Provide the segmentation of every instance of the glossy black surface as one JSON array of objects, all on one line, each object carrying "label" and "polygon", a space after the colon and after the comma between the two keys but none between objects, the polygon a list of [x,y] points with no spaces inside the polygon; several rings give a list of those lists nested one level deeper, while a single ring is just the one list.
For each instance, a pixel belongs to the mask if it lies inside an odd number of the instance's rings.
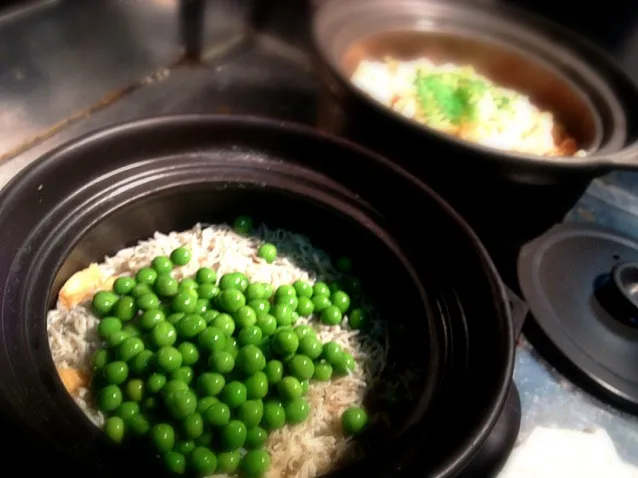
[{"label": "glossy black surface", "polygon": [[[638,330],[632,320],[635,316],[623,305],[622,293],[613,285],[612,271],[623,271],[617,266],[638,261],[638,243],[632,238],[596,226],[565,224],[555,227],[523,248],[518,263],[520,285],[536,324],[546,339],[559,354],[552,354],[554,364],[559,367],[566,362],[577,371],[580,381],[585,381],[587,387],[610,401],[635,413],[638,409],[638,369],[635,365],[638,361]],[[541,348],[545,344],[536,341]]]},{"label": "glossy black surface", "polygon": [[[47,344],[44,315],[64,280],[79,268],[154,232],[185,228],[199,220],[217,222],[252,207],[272,223],[307,233],[329,251],[342,247],[359,248],[355,256],[363,266],[362,277],[373,277],[377,264],[364,258],[373,256],[384,264],[406,297],[406,310],[392,322],[405,332],[392,359],[400,367],[427,362],[427,371],[414,390],[417,398],[394,429],[384,435],[384,440],[393,437],[381,454],[371,452],[363,462],[335,476],[351,476],[362,473],[371,476],[414,476],[413,465],[433,476],[452,476],[470,460],[496,423],[507,397],[513,364],[513,331],[504,289],[478,240],[455,214],[422,184],[378,156],[299,127],[252,119],[186,116],[151,120],[100,132],[50,153],[17,177],[0,196],[0,225],[8,232],[1,254],[3,291],[0,315],[2,349],[13,353],[0,356],[2,409],[49,445],[90,466],[89,471],[107,476],[137,473],[144,455],[114,450],[74,405],[55,373]],[[404,204],[419,204],[435,233],[422,238],[405,227],[413,213]],[[348,231],[337,246],[329,233],[338,224]],[[382,308],[389,290],[375,293]],[[311,212],[307,221],[299,221],[304,207]],[[366,168],[366,181],[361,181],[361,169]],[[382,284],[372,280],[371,291]],[[463,265],[462,276],[454,264]]]}]

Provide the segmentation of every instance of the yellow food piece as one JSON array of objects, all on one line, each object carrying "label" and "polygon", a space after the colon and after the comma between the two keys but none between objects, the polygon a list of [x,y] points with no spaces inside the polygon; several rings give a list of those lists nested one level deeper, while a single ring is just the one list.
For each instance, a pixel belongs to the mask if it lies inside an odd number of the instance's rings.
[{"label": "yellow food piece", "polygon": [[71,368],[59,368],[58,373],[67,391],[73,396],[80,388],[84,388],[88,387],[89,383],[89,379],[87,375],[83,372],[79,370]]},{"label": "yellow food piece", "polygon": [[61,305],[67,309],[69,309],[82,302],[88,299],[99,290],[111,288],[116,278],[111,276],[104,276],[98,265],[94,263],[87,268],[77,272],[69,278],[60,290],[58,298]]}]

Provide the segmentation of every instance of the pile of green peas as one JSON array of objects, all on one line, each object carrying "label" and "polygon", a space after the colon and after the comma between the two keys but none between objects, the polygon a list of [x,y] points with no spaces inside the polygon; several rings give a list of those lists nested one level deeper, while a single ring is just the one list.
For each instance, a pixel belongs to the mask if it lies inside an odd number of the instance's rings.
[{"label": "pile of green peas", "polygon": [[[118,277],[111,291],[100,291],[93,296],[92,310],[101,319],[97,330],[105,345],[94,354],[94,384],[98,408],[107,416],[103,430],[112,441],[118,443],[145,436],[171,472],[177,474],[192,473],[201,476],[217,473],[238,473],[246,477],[261,477],[270,467],[270,457],[263,448],[270,433],[288,424],[299,424],[308,417],[311,408],[305,397],[311,380],[324,381],[350,373],[356,368],[355,359],[335,342],[322,343],[309,325],[294,325],[299,317],[317,316],[324,324],[337,325],[348,312],[350,328],[362,328],[366,317],[362,308],[351,309],[350,295],[338,288],[319,281],[313,285],[300,281],[273,289],[269,283],[251,283],[243,273],[228,273],[218,278],[213,268],[201,267],[193,278],[175,279],[171,273],[175,266],[184,266],[191,260],[191,251],[180,246],[168,256],[155,256],[150,266],[140,269],[134,277]],[[341,416],[343,429],[348,436],[360,433],[368,423],[367,413],[362,408],[352,407]]]}]

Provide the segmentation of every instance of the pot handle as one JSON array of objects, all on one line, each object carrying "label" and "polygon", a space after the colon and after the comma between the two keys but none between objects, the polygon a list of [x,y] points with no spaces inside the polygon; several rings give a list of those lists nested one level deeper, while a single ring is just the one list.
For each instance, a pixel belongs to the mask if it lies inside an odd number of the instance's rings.
[{"label": "pot handle", "polygon": [[628,146],[616,152],[600,156],[600,163],[605,166],[613,169],[632,170],[638,170],[638,141],[635,141]]}]

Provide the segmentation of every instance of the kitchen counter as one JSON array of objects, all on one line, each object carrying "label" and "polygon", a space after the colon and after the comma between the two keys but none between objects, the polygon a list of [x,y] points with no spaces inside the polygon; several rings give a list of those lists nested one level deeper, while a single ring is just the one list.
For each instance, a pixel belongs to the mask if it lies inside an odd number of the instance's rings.
[{"label": "kitchen counter", "polygon": [[[177,41],[177,2],[160,0],[112,1],[95,0],[91,2],[44,1],[28,3],[29,9],[20,8],[0,18],[0,159],[0,187],[40,155],[70,139],[102,126],[145,116],[173,113],[239,113],[270,116],[312,124],[314,120],[316,83],[299,32],[277,33],[289,12],[260,23],[258,31],[246,31],[244,7],[251,2],[222,2],[210,8],[205,19],[207,31],[204,61],[195,64],[183,61]],[[525,438],[535,426],[553,426],[577,429],[603,427],[612,438],[622,458],[638,466],[638,419],[618,411],[580,390],[539,357],[527,340],[522,339],[518,347],[515,376],[522,400],[523,420],[520,438]],[[638,33],[634,12],[618,7],[608,19],[597,17],[597,24],[582,27],[591,36],[598,30],[600,44],[606,47],[638,78]],[[619,213],[607,195],[610,187],[626,192],[638,179],[625,173],[618,178],[614,176],[596,181],[568,219],[597,221],[611,226]],[[538,10],[548,9],[544,2],[535,2]],[[638,218],[629,213],[636,223],[634,233],[638,238]],[[606,24],[609,32],[600,32]]]}]

